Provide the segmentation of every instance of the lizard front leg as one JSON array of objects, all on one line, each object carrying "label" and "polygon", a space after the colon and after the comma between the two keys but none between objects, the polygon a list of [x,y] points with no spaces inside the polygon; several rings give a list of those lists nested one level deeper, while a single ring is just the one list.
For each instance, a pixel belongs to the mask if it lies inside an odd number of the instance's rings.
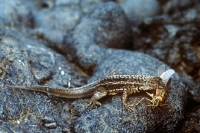
[{"label": "lizard front leg", "polygon": [[96,100],[98,100],[107,95],[107,90],[105,88],[101,87],[99,87],[96,91],[92,97],[90,102],[89,105],[89,106],[96,107],[96,105],[101,105],[101,103]]},{"label": "lizard front leg", "polygon": [[153,96],[155,95],[147,92],[146,93],[153,99],[149,99],[145,97],[144,97],[137,102],[136,104],[132,105],[125,105],[128,107],[125,107],[129,110],[134,110],[132,109],[139,105],[142,101],[146,100],[152,103],[152,104],[146,106],[152,106],[157,107],[159,103],[158,98],[157,100],[157,96]]}]

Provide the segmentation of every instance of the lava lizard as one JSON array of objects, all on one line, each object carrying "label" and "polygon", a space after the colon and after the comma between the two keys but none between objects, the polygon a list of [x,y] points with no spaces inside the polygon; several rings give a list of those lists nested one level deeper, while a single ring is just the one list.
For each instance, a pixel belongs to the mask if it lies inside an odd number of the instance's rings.
[{"label": "lava lizard", "polygon": [[[125,108],[129,109],[127,110],[132,110],[133,107],[139,104],[139,102],[135,105],[131,105],[127,103],[127,99],[129,95],[140,92],[141,91],[145,91],[152,98],[151,100],[146,98],[148,100],[153,104],[149,106],[158,106],[160,101],[162,103],[165,93],[169,86],[166,84],[174,73],[174,70],[170,69],[166,71],[159,77],[155,76],[148,76],[126,75],[111,75],[93,82],[84,86],[69,89],[65,89],[55,88],[47,86],[33,86],[31,87],[23,86],[5,85],[6,87],[23,89],[36,91],[43,92],[56,96],[66,98],[80,98],[92,96],[91,98],[91,102],[89,104],[93,106],[100,105],[102,104],[96,100],[98,100],[107,95],[114,95],[119,93],[123,94],[122,98],[122,102]],[[147,92],[147,91],[151,90],[156,90],[156,94],[151,94]]]}]

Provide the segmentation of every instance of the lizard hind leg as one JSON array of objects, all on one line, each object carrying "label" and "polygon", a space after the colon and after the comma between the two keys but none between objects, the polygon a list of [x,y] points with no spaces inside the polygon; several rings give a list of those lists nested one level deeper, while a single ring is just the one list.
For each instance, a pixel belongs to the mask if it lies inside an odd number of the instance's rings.
[{"label": "lizard hind leg", "polygon": [[98,100],[107,95],[107,90],[105,88],[101,87],[99,87],[95,92],[91,99],[91,102],[90,100],[89,106],[94,107],[96,107],[96,105],[99,105],[100,107],[101,103],[96,100]]},{"label": "lizard hind leg", "polygon": [[[130,107],[132,111],[133,109],[134,108],[139,105],[142,101],[147,100],[151,102],[153,102],[151,100],[145,97],[141,98],[136,104],[130,105],[129,104],[129,109]],[[147,106],[148,106],[148,105],[147,104]]]}]

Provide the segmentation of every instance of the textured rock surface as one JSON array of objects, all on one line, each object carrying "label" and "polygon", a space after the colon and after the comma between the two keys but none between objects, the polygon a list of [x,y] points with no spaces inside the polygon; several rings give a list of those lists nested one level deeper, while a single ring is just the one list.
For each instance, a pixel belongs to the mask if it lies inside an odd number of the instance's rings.
[{"label": "textured rock surface", "polygon": [[[199,82],[200,72],[199,67],[200,62],[199,49],[199,28],[198,24],[199,20],[199,6],[198,1],[190,1],[186,0],[181,2],[176,0],[173,1],[161,2],[162,7],[163,11],[162,15],[146,19],[138,26],[133,28],[133,34],[134,38],[133,42],[134,46],[133,46],[135,50],[148,54],[159,59],[163,61],[175,69],[181,76],[186,89],[189,90],[189,94],[190,94],[187,108],[190,108],[191,113],[198,115],[197,112],[193,112],[198,104],[199,106]],[[186,122],[187,127],[184,127],[182,131],[186,131],[190,132],[192,128],[192,131],[198,131],[198,125],[193,118]]]},{"label": "textured rock surface", "polygon": [[[0,48],[1,50],[1,68],[2,74],[1,85],[6,84],[18,84],[29,86],[37,84],[42,85],[46,84],[51,85],[58,85],[67,86],[70,79],[74,79],[78,79],[81,81],[75,83],[76,84],[82,82],[83,77],[75,73],[78,70],[72,65],[66,61],[64,57],[56,53],[47,47],[42,43],[29,36],[24,33],[19,33],[15,30],[1,30],[1,44]],[[17,132],[23,131],[28,132],[40,132],[45,131],[46,133],[48,128],[47,124],[56,123],[56,125],[50,127],[51,132],[61,132],[67,129],[68,126],[64,123],[60,114],[63,108],[64,100],[44,94],[35,93],[27,91],[14,90],[10,89],[2,88],[0,94],[1,92],[1,120],[3,125],[2,129],[7,132],[10,130],[5,127],[12,127],[13,130]],[[50,117],[48,121],[42,120],[46,117]],[[73,85],[75,80],[72,81]],[[18,34],[18,36],[14,35]]]},{"label": "textured rock surface", "polygon": [[120,6],[114,3],[108,2],[110,3],[103,4],[98,6],[87,16],[83,19],[82,20],[72,32],[72,34],[67,37],[66,38],[66,44],[65,46],[68,51],[69,49],[68,53],[72,53],[73,57],[77,60],[80,65],[87,69],[94,67],[98,60],[104,55],[105,51],[105,46],[115,48],[127,48],[131,43],[130,37],[132,31],[128,28],[130,25],[123,11],[120,7]]},{"label": "textured rock surface", "polygon": [[[177,0],[171,1],[153,1],[145,6],[152,11],[142,10],[143,7],[134,8],[134,11],[129,8],[123,10],[120,5],[123,1],[108,2],[111,0],[40,0],[23,0],[13,1],[1,0],[0,5],[1,10],[0,15],[0,99],[0,132],[184,132],[199,132],[199,126],[198,120],[199,112],[199,80],[200,75],[199,62],[200,58],[199,53],[199,28],[198,24],[199,20],[199,2],[186,0],[179,2]],[[5,88],[4,84],[21,85],[27,86],[36,85],[66,88],[70,85],[72,87],[81,86],[110,74],[157,75],[158,67],[163,64],[176,70],[177,73],[172,76],[172,83],[167,98],[164,103],[168,105],[157,108],[148,107],[149,102],[145,101],[138,105],[132,112],[128,112],[122,105],[122,95],[108,96],[99,100],[102,104],[99,108],[87,108],[90,97],[81,99],[68,99],[56,97],[43,93],[25,90]],[[142,97],[148,97],[144,91],[130,96],[128,102],[134,104],[138,102]],[[140,21],[131,21],[130,14],[135,18],[140,18]],[[147,15],[145,17],[137,14],[136,12]]]},{"label": "textured rock surface", "polygon": [[166,14],[152,19],[146,20],[141,24],[141,28],[135,27],[134,33],[134,49],[138,51],[143,52],[159,59],[165,62],[176,69],[181,74],[185,76],[192,76],[197,83],[199,79],[200,58],[199,54],[199,45],[198,47],[199,41],[198,39],[199,35],[199,26],[194,24],[198,21],[200,9],[193,9],[184,10],[181,17],[180,12],[175,12],[171,16]]},{"label": "textured rock surface", "polygon": [[182,132],[188,133],[195,132],[199,132],[200,130],[199,120],[200,118],[200,107],[198,106],[197,106],[193,109],[188,111],[188,112],[186,116],[185,121],[183,125],[183,127],[181,131]]},{"label": "textured rock surface", "polygon": [[[89,129],[92,132],[152,132],[154,131],[161,132],[164,128],[166,132],[171,132],[177,129],[174,126],[182,120],[184,116],[184,105],[186,101],[184,85],[183,87],[177,75],[174,75],[172,85],[168,97],[166,101],[167,106],[161,108],[161,113],[158,109],[154,109],[146,106],[150,103],[146,102],[142,103],[141,105],[135,108],[133,112],[128,112],[122,105],[121,96],[108,97],[105,101],[102,106],[98,108],[84,114],[76,121],[75,126],[76,132],[88,132]],[[104,57],[97,65],[96,70],[94,74],[94,78],[90,79],[93,80],[98,79],[107,75],[112,71],[116,74],[122,74],[145,75],[157,75],[157,68],[164,63],[141,53],[124,51],[122,50],[116,50],[108,49]],[[144,93],[132,95],[129,99],[129,103],[135,104],[146,94]]]},{"label": "textured rock surface", "polygon": [[158,14],[159,10],[160,7],[158,2],[155,0],[138,0],[140,1],[136,0],[122,0],[120,3],[120,4],[127,15],[129,19],[130,20],[135,23],[137,23],[143,20],[144,18],[149,17],[156,16],[154,15]]}]

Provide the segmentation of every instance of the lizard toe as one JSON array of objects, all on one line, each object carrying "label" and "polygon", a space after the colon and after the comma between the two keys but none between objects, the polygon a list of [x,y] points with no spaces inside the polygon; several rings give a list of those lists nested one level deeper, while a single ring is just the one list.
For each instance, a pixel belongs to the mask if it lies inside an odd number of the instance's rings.
[{"label": "lizard toe", "polygon": [[124,105],[126,109],[130,112],[134,111],[133,110],[133,107],[130,105]]},{"label": "lizard toe", "polygon": [[101,103],[95,100],[91,100],[89,104],[88,105],[89,107],[93,107],[97,108],[97,105],[99,105],[100,107]]}]

